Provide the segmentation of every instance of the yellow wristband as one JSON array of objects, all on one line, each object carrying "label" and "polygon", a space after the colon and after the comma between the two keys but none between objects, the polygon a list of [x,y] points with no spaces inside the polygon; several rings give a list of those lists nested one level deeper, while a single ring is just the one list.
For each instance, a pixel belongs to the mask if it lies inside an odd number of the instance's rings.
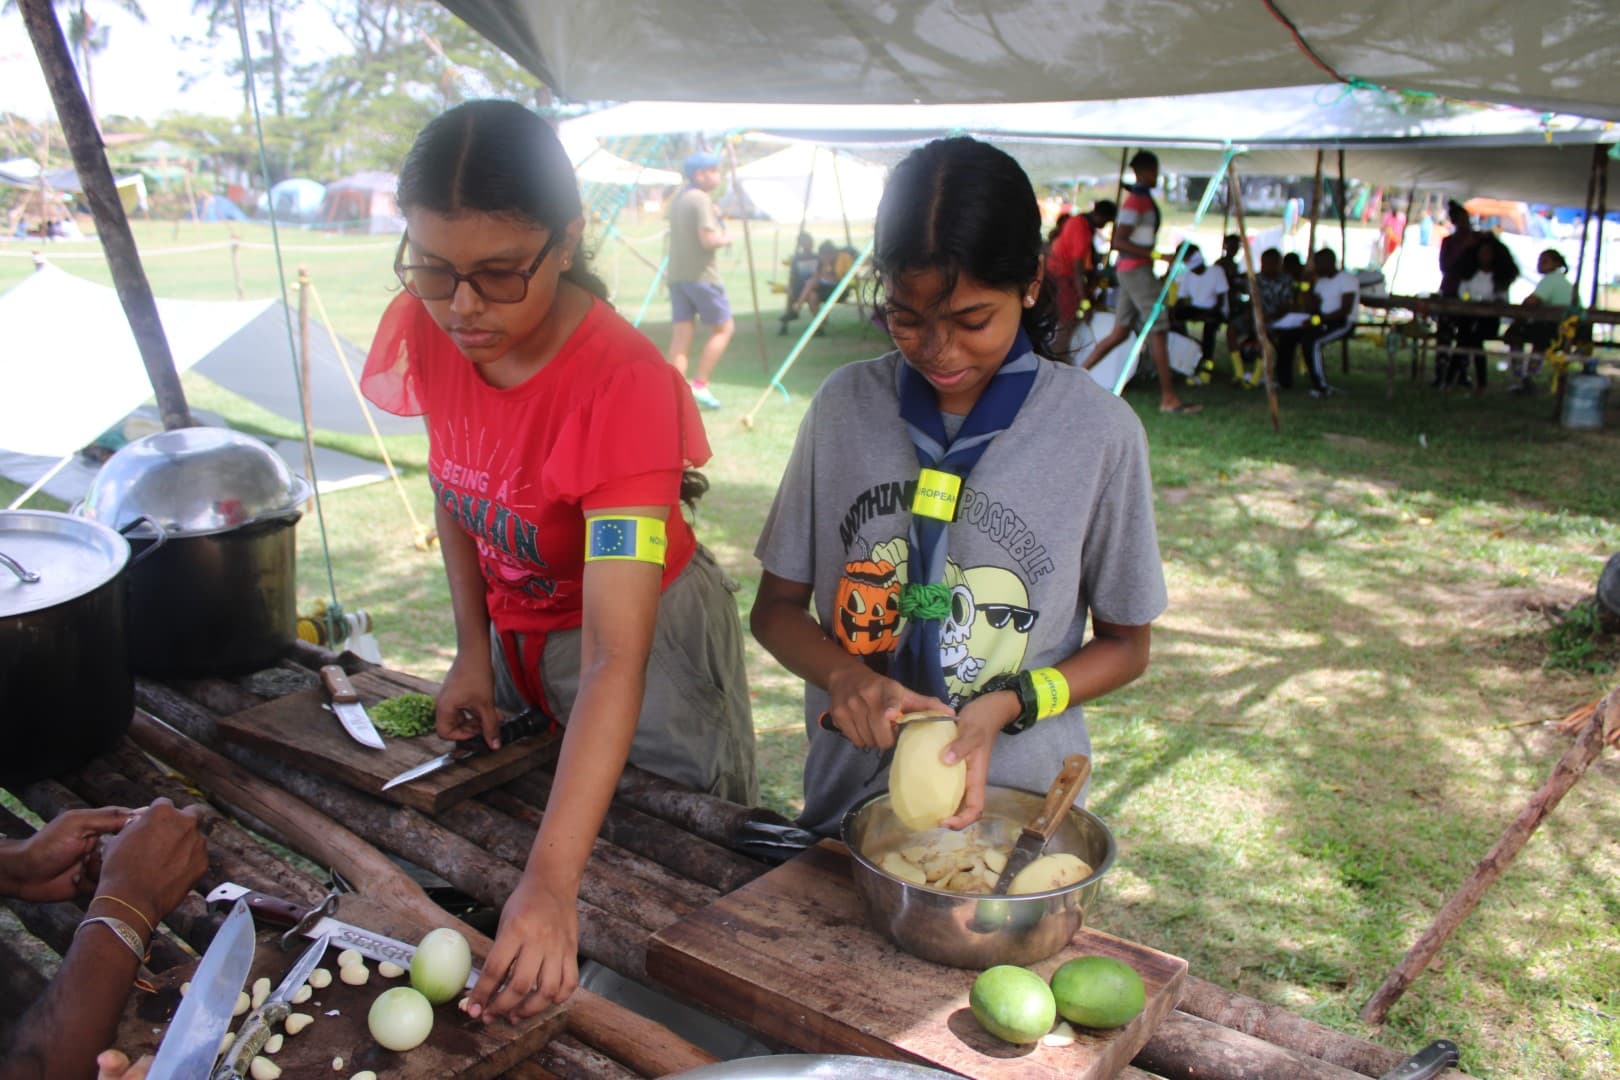
[{"label": "yellow wristband", "polygon": [[911,505],[912,514],[948,522],[954,521],[958,512],[962,478],[954,473],[925,468],[920,471]]},{"label": "yellow wristband", "polygon": [[1053,667],[1032,670],[1028,672],[1037,700],[1036,719],[1043,720],[1059,714],[1068,708],[1070,697],[1069,685],[1059,670]]},{"label": "yellow wristband", "polygon": [[656,518],[641,516],[604,516],[587,518],[584,561],[640,561],[665,566],[667,553],[666,521]]}]

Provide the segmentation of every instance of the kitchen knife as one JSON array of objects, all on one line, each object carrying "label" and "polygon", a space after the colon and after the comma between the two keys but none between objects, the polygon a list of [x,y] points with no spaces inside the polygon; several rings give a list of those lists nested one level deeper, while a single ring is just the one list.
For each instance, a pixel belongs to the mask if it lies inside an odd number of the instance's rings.
[{"label": "kitchen knife", "polygon": [[[408,968],[416,950],[415,946],[334,918],[316,908],[313,918],[300,914],[300,906],[291,901],[257,892],[227,881],[208,893],[207,900],[211,903],[245,901],[257,917],[272,924],[292,927],[294,932],[310,938],[329,936],[332,948],[351,949],[377,962],[387,961]],[[474,967],[466,982],[466,988],[474,987],[481,971]]]},{"label": "kitchen knife", "polygon": [[249,1066],[271,1035],[273,1026],[284,1021],[292,1012],[291,999],[305,983],[324,955],[331,942],[330,934],[322,934],[294,963],[281,982],[261,1005],[251,1011],[244,1020],[224,1059],[212,1074],[212,1080],[240,1080],[248,1075]]},{"label": "kitchen knife", "polygon": [[229,1027],[234,1009],[252,964],[255,949],[254,922],[246,904],[236,903],[201,959],[191,980],[191,988],[181,1001],[147,1073],[148,1080],[201,1080],[207,1076],[219,1053],[221,1039]]},{"label": "kitchen knife", "polygon": [[374,749],[385,749],[385,744],[369,717],[359,697],[342,668],[334,664],[320,667],[321,679],[331,696],[333,711],[340,721],[345,731],[357,742]]},{"label": "kitchen knife", "polygon": [[996,895],[1005,895],[1014,877],[1038,857],[1058,828],[1089,776],[1091,766],[1089,755],[1075,754],[1064,758],[1062,767],[1054,780],[1038,813],[1023,829],[992,891]]},{"label": "kitchen knife", "polygon": [[1447,1068],[1457,1065],[1460,1059],[1457,1045],[1449,1040],[1440,1039],[1433,1042],[1409,1058],[1399,1066],[1383,1075],[1379,1080],[1425,1080],[1438,1075]]},{"label": "kitchen knife", "polygon": [[[458,744],[455,749],[401,773],[387,781],[380,789],[384,791],[431,774],[451,764],[462,762],[489,752],[489,747],[481,737],[476,736]],[[499,743],[504,747],[519,739],[548,731],[552,721],[540,707],[532,706],[501,724],[498,733]]]}]

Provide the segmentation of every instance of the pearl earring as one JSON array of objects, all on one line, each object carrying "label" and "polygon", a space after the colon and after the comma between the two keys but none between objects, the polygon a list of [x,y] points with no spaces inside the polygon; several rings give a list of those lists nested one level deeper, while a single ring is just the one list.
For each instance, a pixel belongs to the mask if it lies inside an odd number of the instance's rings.
[{"label": "pearl earring", "polygon": [[1023,299],[1023,306],[1027,308],[1032,308],[1035,303],[1035,297],[1027,295]]}]

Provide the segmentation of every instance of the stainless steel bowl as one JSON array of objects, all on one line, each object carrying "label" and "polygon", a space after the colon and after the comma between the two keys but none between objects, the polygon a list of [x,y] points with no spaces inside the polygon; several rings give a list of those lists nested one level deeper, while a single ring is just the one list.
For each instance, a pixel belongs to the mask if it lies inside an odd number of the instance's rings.
[{"label": "stainless steel bowl", "polygon": [[[842,822],[842,837],[851,854],[854,879],[872,925],[907,952],[931,961],[961,968],[981,969],[1000,964],[1032,964],[1055,954],[1070,941],[1093,907],[1102,879],[1116,860],[1117,847],[1109,828],[1091,811],[1072,808],[1045,849],[1047,853],[1067,852],[1079,856],[1095,869],[1085,880],[1059,889],[1010,897],[971,896],[913,884],[882,871],[868,853],[878,856],[927,836],[907,829],[893,816],[887,792],[879,792],[851,808]],[[1010,850],[1024,824],[1037,813],[1044,796],[993,786],[987,788],[983,828],[988,841]]]}]

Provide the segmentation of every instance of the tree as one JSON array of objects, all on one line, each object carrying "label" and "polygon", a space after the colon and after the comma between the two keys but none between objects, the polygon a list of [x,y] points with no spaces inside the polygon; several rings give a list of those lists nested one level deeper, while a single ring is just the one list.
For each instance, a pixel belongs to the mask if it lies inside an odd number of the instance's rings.
[{"label": "tree", "polygon": [[[105,51],[109,44],[110,28],[92,16],[87,7],[87,0],[55,0],[57,8],[69,8],[69,19],[65,29],[68,42],[75,54],[92,117],[97,114],[91,57]],[[138,0],[113,0],[116,6],[142,23],[146,22],[146,16]],[[8,12],[14,9],[16,0],[6,0],[0,10]]]},{"label": "tree", "polygon": [[[284,28],[283,17],[297,8],[301,0],[243,0],[243,11],[264,13],[268,30],[248,31],[249,39],[257,38],[258,48],[269,55],[268,73],[271,79],[273,112],[278,119],[286,117],[287,93],[292,58],[295,54],[289,32]],[[207,21],[206,40],[216,42],[227,28],[234,36],[240,32],[236,0],[192,0],[193,13],[206,15]],[[230,63],[228,68],[242,77],[244,112],[251,112],[251,87],[249,83],[247,66],[239,59]]]}]

